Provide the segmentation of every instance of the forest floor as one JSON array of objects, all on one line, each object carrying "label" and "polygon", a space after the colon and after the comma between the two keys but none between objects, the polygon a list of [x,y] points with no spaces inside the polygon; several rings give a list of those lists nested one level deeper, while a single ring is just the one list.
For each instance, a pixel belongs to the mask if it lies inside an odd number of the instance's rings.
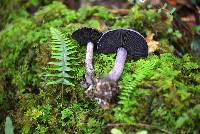
[{"label": "forest floor", "polygon": [[[130,133],[145,134],[164,133],[168,134],[177,133],[199,133],[200,129],[199,123],[200,117],[200,37],[199,33],[200,29],[200,14],[199,1],[173,0],[153,0],[144,2],[136,1],[138,2],[121,0],[117,2],[113,0],[98,0],[94,1],[78,0],[76,2],[69,0],[35,0],[31,1],[23,0],[8,0],[6,1],[0,1],[0,74],[0,132],[8,134],[12,130],[16,133],[40,134],[51,133],[73,133],[84,134],[103,133],[121,134]],[[72,33],[83,27],[90,27],[104,33],[109,30],[120,28],[127,28],[136,30],[143,36],[147,43],[149,53],[146,58],[136,58],[128,57],[125,63],[124,69],[120,78],[116,83],[118,88],[117,94],[112,100],[109,109],[102,109],[98,103],[88,97],[82,84],[86,72],[85,63],[86,47],[80,44],[72,38]],[[106,54],[100,53],[95,49],[93,61],[96,80],[105,76],[113,67],[115,60],[116,54]]]}]

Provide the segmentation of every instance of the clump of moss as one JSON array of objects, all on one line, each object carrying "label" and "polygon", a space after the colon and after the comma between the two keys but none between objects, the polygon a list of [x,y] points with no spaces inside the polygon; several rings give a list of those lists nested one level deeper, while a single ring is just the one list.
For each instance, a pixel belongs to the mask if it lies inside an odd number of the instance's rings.
[{"label": "clump of moss", "polygon": [[190,123],[185,122],[180,125],[178,122],[187,111],[191,111],[193,108],[198,106],[199,94],[198,90],[200,90],[200,81],[196,78],[199,77],[199,67],[197,63],[191,61],[191,57],[188,55],[186,55],[181,59],[175,57],[171,54],[167,53],[161,55],[160,58],[155,56],[150,56],[146,59],[143,59],[136,62],[127,62],[120,85],[121,89],[119,97],[120,100],[118,106],[113,110],[115,111],[114,118],[118,121],[130,124],[139,123],[152,124],[150,125],[167,129],[174,132],[183,132],[188,129],[192,127],[194,131],[199,130],[198,126],[194,123],[199,119],[198,115],[194,114],[195,120],[191,119],[187,119]]},{"label": "clump of moss", "polygon": [[[186,55],[181,59],[169,53],[174,51],[169,47],[181,36],[179,32],[173,32],[172,25],[170,20],[163,21],[155,9],[142,9],[141,5],[130,9],[130,14],[123,19],[112,21],[122,16],[111,14],[107,8],[97,6],[93,7],[82,8],[77,12],[68,9],[58,1],[43,7],[36,12],[34,16],[26,16],[20,15],[15,17],[0,33],[0,38],[1,42],[0,47],[0,63],[1,70],[0,83],[0,87],[3,94],[0,97],[0,104],[6,105],[8,98],[14,100],[15,104],[14,110],[10,107],[0,106],[0,109],[4,109],[0,115],[2,115],[1,120],[9,113],[14,119],[15,131],[21,133],[100,133],[103,131],[111,131],[107,127],[107,123],[116,124],[128,124],[125,126],[121,126],[121,130],[132,132],[141,129],[134,125],[140,122],[170,130],[174,132],[190,132],[200,130],[196,123],[199,118],[198,112],[199,110],[198,102],[199,98],[199,67],[190,56]],[[85,47],[81,47],[74,41],[70,37],[71,33],[82,26],[86,26],[100,28],[102,20],[108,25],[108,27],[119,28],[117,27],[133,28],[139,31],[143,34],[156,33],[156,38],[160,43],[163,50],[160,58],[156,56],[151,55],[146,59],[136,61],[128,59],[122,76],[119,82],[120,89],[117,101],[110,110],[104,111],[99,108],[95,103],[85,97],[84,92],[80,85],[80,82],[84,74],[84,70]],[[45,71],[44,67],[49,67],[48,63],[50,59],[51,51],[51,40],[49,27],[56,27],[70,39],[73,45],[80,49],[77,55],[78,63],[73,68],[75,87],[67,86],[64,87],[64,101],[62,106],[61,103],[60,85],[54,85],[48,86],[44,83],[48,80],[44,75]],[[111,69],[114,62],[114,54],[105,55],[103,54],[95,54],[94,63],[97,76],[103,76]],[[13,97],[9,97],[11,92]],[[153,132],[153,129],[148,130]]]},{"label": "clump of moss", "polygon": [[[71,33],[81,25],[79,24],[73,24],[73,22],[78,22],[78,15],[73,11],[68,9],[62,4],[58,2],[54,2],[51,4],[44,7],[36,13],[33,17],[25,18],[23,16],[19,16],[9,24],[0,32],[1,46],[0,51],[2,60],[0,61],[2,70],[0,70],[2,75],[1,78],[2,96],[2,110],[7,105],[5,100],[11,92],[15,93],[13,100],[17,99],[15,112],[11,113],[13,107],[6,108],[1,115],[2,121],[8,112],[14,117],[15,131],[25,133],[45,133],[50,132],[54,133],[58,132],[72,132],[76,131],[80,133],[92,133],[100,130],[95,129],[101,124],[101,116],[97,115],[102,111],[97,108],[91,113],[86,109],[93,109],[96,105],[87,100],[84,96],[84,92],[80,86],[79,83],[84,73],[84,67],[79,64],[84,64],[84,55],[85,47],[80,48],[83,52],[78,54],[76,58],[80,59],[78,66],[73,67],[75,75],[74,82],[77,86],[75,87],[64,87],[65,91],[64,96],[64,104],[62,107],[61,104],[60,86],[45,86],[46,77],[44,77],[44,68],[48,67],[48,63],[50,59],[51,51],[50,47],[51,43],[50,30],[49,32],[50,27],[58,27],[67,37],[71,39]],[[65,109],[69,109],[76,115],[67,120]],[[7,88],[11,88],[16,91],[9,90],[9,92],[5,92]],[[78,44],[72,40],[73,45],[78,46]],[[69,124],[69,126],[63,125],[67,123]],[[11,80],[6,82],[7,79]],[[96,127],[92,124],[95,123]],[[13,85],[12,87],[8,85]],[[68,122],[72,120],[71,123]]]},{"label": "clump of moss", "polygon": [[1,19],[0,26],[0,30],[2,30],[5,26],[6,24],[11,22],[13,21],[20,16],[25,18],[29,18],[32,15],[42,6],[52,3],[53,0],[33,0],[29,1],[25,0],[3,0],[5,1],[0,1],[0,15]]}]

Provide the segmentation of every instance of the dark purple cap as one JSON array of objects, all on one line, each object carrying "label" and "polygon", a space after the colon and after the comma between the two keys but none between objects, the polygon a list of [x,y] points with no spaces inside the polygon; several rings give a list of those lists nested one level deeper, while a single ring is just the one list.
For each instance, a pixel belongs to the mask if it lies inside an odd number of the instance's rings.
[{"label": "dark purple cap", "polygon": [[127,54],[130,56],[135,57],[147,57],[148,55],[148,46],[146,41],[144,37],[138,32],[134,30],[130,29],[126,29],[122,28],[124,29],[118,29],[110,30],[104,33],[101,37],[97,43],[97,51],[101,53],[112,53],[117,52],[117,49],[121,47],[122,47],[127,50]]},{"label": "dark purple cap", "polygon": [[96,29],[84,27],[80,29],[79,29],[72,33],[72,38],[81,44],[85,45],[89,42],[91,42],[95,44],[97,43],[99,39],[102,35],[103,33],[99,31]]}]

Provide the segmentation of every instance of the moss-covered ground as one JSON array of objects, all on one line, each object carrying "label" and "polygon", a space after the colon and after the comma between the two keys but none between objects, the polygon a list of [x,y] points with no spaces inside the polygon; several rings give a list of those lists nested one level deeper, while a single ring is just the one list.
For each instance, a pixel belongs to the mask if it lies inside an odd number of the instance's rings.
[{"label": "moss-covered ground", "polygon": [[[36,133],[40,134],[47,133],[78,133],[76,134],[110,133],[112,128],[116,128],[124,133],[132,133],[145,130],[149,133],[199,133],[200,129],[199,123],[200,117],[200,69],[198,64],[193,57],[186,53],[180,58],[173,54],[175,50],[174,45],[182,40],[182,43],[188,43],[189,37],[185,37],[182,33],[172,28],[172,18],[163,19],[156,9],[150,8],[145,8],[139,5],[135,6],[129,10],[129,14],[125,16],[111,13],[109,9],[100,6],[86,7],[81,8],[76,11],[68,9],[66,6],[59,2],[50,2],[40,8],[34,15],[26,13],[25,7],[10,13],[8,18],[4,17],[7,23],[1,25],[0,38],[0,132],[4,132],[4,123],[7,115],[12,117],[15,133]],[[117,28],[133,28],[146,36],[151,33],[155,34],[154,39],[160,43],[159,48],[160,56],[150,54],[146,59],[127,59],[123,73],[118,83],[119,87],[119,92],[112,107],[107,110],[102,110],[97,104],[86,97],[80,83],[85,72],[84,61],[86,48],[71,39],[71,33],[81,27],[86,26],[104,30],[103,24],[106,24],[108,29]],[[61,93],[61,85],[47,85],[48,78],[44,76],[47,73],[48,63],[51,59],[51,39],[50,28],[52,27],[59,29],[64,35],[70,39],[72,43],[77,48],[76,58],[73,62],[77,62],[76,66],[72,66],[73,71],[70,74],[74,77],[70,80],[75,86],[64,86],[63,103]],[[95,53],[94,62],[95,72],[97,76],[104,76],[112,68],[115,58],[115,54],[103,54]],[[9,6],[17,8],[17,2],[13,3]],[[5,11],[4,14],[9,13]]]}]

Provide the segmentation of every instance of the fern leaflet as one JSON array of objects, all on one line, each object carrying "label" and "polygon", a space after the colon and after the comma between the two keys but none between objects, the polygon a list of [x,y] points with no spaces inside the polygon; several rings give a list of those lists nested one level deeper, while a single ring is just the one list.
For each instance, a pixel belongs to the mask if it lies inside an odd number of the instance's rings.
[{"label": "fern leaflet", "polygon": [[53,73],[48,73],[47,76],[52,77],[55,79],[48,82],[46,83],[49,84],[56,84],[69,85],[73,85],[70,81],[71,76],[69,74],[70,71],[72,71],[72,68],[70,67],[71,63],[69,61],[73,59],[72,56],[73,53],[75,53],[74,48],[75,48],[72,44],[69,38],[64,37],[64,35],[58,30],[54,28],[50,28],[50,30],[52,37],[52,44],[51,49],[52,47],[52,54],[51,58],[55,60],[56,61],[54,61],[47,63],[51,65],[54,66],[48,69]]}]

